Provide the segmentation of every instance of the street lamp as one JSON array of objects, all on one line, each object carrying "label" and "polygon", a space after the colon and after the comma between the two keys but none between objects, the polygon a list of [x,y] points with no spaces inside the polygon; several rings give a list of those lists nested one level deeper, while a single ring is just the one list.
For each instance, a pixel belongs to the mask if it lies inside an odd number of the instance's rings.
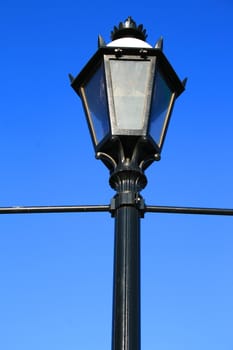
[{"label": "street lamp", "polygon": [[107,46],[103,39],[99,36],[99,49],[89,61],[76,78],[71,77],[71,85],[82,100],[96,155],[110,170],[110,185],[117,193],[111,202],[111,211],[115,219],[114,279],[113,304],[112,350],[140,350],[140,219],[143,215],[145,210],[144,201],[139,192],[145,187],[147,182],[144,171],[152,162],[159,159],[175,99],[184,91],[184,85],[178,77],[162,51],[162,40],[153,48],[145,42],[147,35],[142,25],[137,26],[130,16],[126,21],[119,24],[112,32],[112,41]]},{"label": "street lamp", "polygon": [[103,39],[99,36],[99,49],[75,79],[70,75],[71,85],[81,98],[83,103],[96,155],[106,165],[110,172],[110,186],[117,191],[110,205],[38,206],[32,206],[0,207],[0,214],[70,213],[79,212],[104,212],[109,211],[115,219],[114,268],[113,303],[112,350],[140,350],[140,219],[146,212],[207,215],[222,215],[233,216],[233,209],[145,205],[139,192],[148,184],[144,173],[147,167],[155,160],[159,160],[175,99],[184,91],[186,80],[181,82],[162,51],[162,38],[153,49],[146,41],[146,32],[142,25],[137,26],[130,16],[125,22],[119,24],[112,32],[112,41],[107,46]]},{"label": "street lamp", "polygon": [[162,41],[160,40],[154,49],[145,40],[147,36],[142,25],[138,26],[130,17],[124,22],[119,24],[118,28],[114,27],[111,37],[113,41],[106,45],[103,39],[99,36],[99,48],[75,79],[71,78],[71,84],[73,88],[81,98],[85,111],[89,128],[97,158],[101,159],[109,169],[111,173],[125,166],[137,166],[143,171],[155,160],[159,159],[175,99],[184,91],[184,84],[179,79],[162,51]]}]

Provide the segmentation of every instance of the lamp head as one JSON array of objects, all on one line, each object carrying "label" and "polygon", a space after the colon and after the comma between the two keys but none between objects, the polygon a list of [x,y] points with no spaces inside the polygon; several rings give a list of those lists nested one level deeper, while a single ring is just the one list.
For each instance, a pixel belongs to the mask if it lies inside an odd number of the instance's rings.
[{"label": "lamp head", "polygon": [[112,41],[106,46],[103,39],[99,40],[99,48],[77,77],[73,79],[71,85],[80,97],[83,103],[90,131],[96,154],[113,173],[119,167],[119,163],[128,169],[134,165],[143,171],[155,160],[159,159],[175,100],[184,90],[184,85],[178,77],[162,51],[162,43],[153,49],[146,41],[147,35],[143,25],[137,25],[132,18],[128,17],[125,21],[115,26],[111,34]]}]

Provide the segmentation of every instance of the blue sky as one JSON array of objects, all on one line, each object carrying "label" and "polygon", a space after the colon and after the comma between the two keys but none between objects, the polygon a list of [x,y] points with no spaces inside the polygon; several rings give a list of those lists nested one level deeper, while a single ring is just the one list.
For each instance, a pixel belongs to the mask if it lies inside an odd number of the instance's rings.
[{"label": "blue sky", "polygon": [[[94,152],[80,101],[69,85],[68,73],[77,74],[97,48],[97,37],[99,33],[108,41],[112,27],[131,15],[138,24],[143,23],[148,32],[148,42],[153,45],[162,34],[164,38],[164,52],[182,80],[188,75],[187,89],[176,103],[164,146],[161,161],[152,165],[147,171],[148,185],[142,194],[148,204],[233,208],[232,166],[233,134],[232,106],[233,94],[233,55],[232,36],[233,6],[230,0],[177,1],[165,0],[161,2],[117,1],[82,2],[74,1],[17,1],[0,2],[0,41],[1,53],[0,114],[1,118],[0,139],[0,206],[43,205],[108,204],[114,193],[108,185],[108,171],[94,156]],[[0,216],[0,350],[16,350],[111,349],[111,317],[113,250],[113,220],[108,213]],[[232,217],[180,216],[164,214],[146,214],[142,226],[142,349],[179,350],[233,350],[233,221]]]}]

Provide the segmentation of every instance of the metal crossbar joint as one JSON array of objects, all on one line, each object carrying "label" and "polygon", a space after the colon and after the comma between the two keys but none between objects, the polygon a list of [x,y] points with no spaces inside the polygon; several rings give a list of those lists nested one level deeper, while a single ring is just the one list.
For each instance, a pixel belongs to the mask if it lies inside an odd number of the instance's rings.
[{"label": "metal crossbar joint", "polygon": [[145,207],[145,203],[143,197],[138,194],[139,193],[132,192],[128,191],[130,192],[121,192],[114,196],[111,201],[110,207],[110,211],[113,217],[114,215],[115,217],[115,211],[121,207],[126,206],[133,206],[137,208],[141,213],[141,217],[144,217]]}]

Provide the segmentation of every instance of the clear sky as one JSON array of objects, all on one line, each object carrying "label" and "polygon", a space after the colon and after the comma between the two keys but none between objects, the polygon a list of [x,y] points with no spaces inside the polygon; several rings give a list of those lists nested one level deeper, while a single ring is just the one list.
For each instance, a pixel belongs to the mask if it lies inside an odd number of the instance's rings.
[{"label": "clear sky", "polygon": [[[76,75],[96,50],[98,33],[110,42],[110,33],[114,26],[131,15],[138,24],[143,23],[148,32],[148,42],[153,45],[162,34],[164,38],[164,51],[180,78],[188,77],[187,89],[177,101],[164,145],[161,161],[152,165],[147,171],[148,185],[142,194],[147,204],[233,208],[233,137],[233,65],[233,4],[231,0],[124,1],[24,0],[2,0],[0,7],[0,121],[0,206],[108,204],[114,193],[108,185],[109,172],[100,161],[96,161],[80,100],[69,85],[68,73]],[[0,350],[92,350],[96,349],[109,350],[111,346],[111,318],[114,221],[108,213],[54,214],[0,216]],[[142,221],[142,350],[233,350],[233,217],[181,216],[162,214],[147,214]]]}]

